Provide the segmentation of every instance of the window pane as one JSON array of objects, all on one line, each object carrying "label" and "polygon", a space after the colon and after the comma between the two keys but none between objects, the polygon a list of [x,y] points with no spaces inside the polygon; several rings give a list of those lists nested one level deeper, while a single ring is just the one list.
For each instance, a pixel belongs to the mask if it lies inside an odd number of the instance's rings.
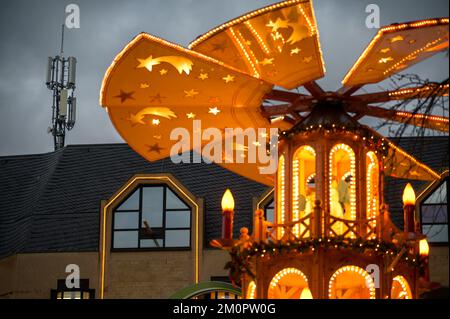
[{"label": "window pane", "polygon": [[427,235],[429,242],[442,243],[447,243],[448,241],[448,225],[423,225],[422,228],[424,234]]},{"label": "window pane", "polygon": [[79,291],[67,291],[63,292],[63,299],[81,299],[81,292]]},{"label": "window pane", "polygon": [[425,223],[446,223],[447,221],[447,205],[423,205],[422,208],[422,222]]},{"label": "window pane", "polygon": [[[142,216],[142,223],[146,220],[149,225],[149,227],[154,228],[163,227],[163,187],[143,187]],[[142,224],[142,227],[146,226]]]},{"label": "window pane", "polygon": [[137,248],[138,246],[138,231],[115,231],[114,234],[114,248]]},{"label": "window pane", "polygon": [[270,222],[274,222],[274,209],[272,208],[271,208],[266,209],[266,220]]},{"label": "window pane", "polygon": [[116,212],[114,216],[114,228],[117,229],[138,229],[139,221],[139,214],[138,212],[134,213],[118,213]]},{"label": "window pane", "polygon": [[166,237],[165,246],[168,247],[189,247],[190,245],[190,231],[188,230],[167,230],[166,233]]},{"label": "window pane", "polygon": [[140,241],[141,248],[158,248],[163,247],[163,240],[161,239],[154,239],[156,240],[150,239],[144,239]]},{"label": "window pane", "polygon": [[166,209],[189,209],[189,208],[184,202],[180,200],[178,196],[172,192],[169,188],[166,188]]},{"label": "window pane", "polygon": [[447,203],[447,191],[446,182],[444,182],[441,186],[432,193],[424,203],[426,204],[435,203],[439,204],[440,203]]},{"label": "window pane", "polygon": [[190,211],[178,211],[172,212],[168,211],[167,213],[166,211],[166,227],[169,228],[189,228],[190,226]]},{"label": "window pane", "polygon": [[90,292],[83,292],[83,299],[90,299]]},{"label": "window pane", "polygon": [[136,189],[134,193],[119,206],[116,210],[139,210],[139,189]]}]

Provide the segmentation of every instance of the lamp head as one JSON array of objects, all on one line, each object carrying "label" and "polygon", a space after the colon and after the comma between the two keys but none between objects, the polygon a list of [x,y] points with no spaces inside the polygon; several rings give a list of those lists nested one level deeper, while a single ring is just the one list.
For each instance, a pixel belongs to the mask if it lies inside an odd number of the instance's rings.
[{"label": "lamp head", "polygon": [[414,207],[416,200],[416,196],[413,188],[411,184],[409,182],[405,187],[402,198],[404,206],[409,205],[413,205]]},{"label": "lamp head", "polygon": [[224,194],[222,198],[221,204],[223,212],[224,211],[233,211],[235,206],[235,204],[233,196],[230,190],[228,189],[227,189]]}]

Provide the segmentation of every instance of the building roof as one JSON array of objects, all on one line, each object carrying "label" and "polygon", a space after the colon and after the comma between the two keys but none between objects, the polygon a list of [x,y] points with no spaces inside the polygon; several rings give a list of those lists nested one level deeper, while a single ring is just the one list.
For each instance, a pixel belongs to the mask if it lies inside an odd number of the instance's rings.
[{"label": "building roof", "polygon": [[[221,228],[220,201],[226,188],[231,188],[236,202],[235,227],[235,237],[242,226],[252,227],[252,198],[261,196],[268,188],[266,186],[242,177],[215,164],[173,164],[170,158],[150,163],[136,153],[127,144],[105,144],[101,145],[71,145],[52,153],[33,155],[0,157],[0,258],[18,253],[73,251],[98,251],[100,201],[109,199],[120,187],[134,175],[150,173],[169,173],[176,177],[195,197],[204,198],[205,208],[205,218],[204,222],[206,242],[220,236]],[[448,137],[426,137],[420,138],[403,138],[397,141],[400,146],[437,171],[448,169]],[[390,205],[392,218],[400,228],[403,223],[401,200],[402,190],[408,181],[386,178],[385,195],[386,202]],[[426,185],[415,181],[413,185],[417,192]]]},{"label": "building roof", "polygon": [[207,241],[220,236],[221,228],[221,198],[227,187],[233,191],[236,204],[235,229],[237,235],[240,227],[252,225],[252,198],[260,196],[267,190],[267,186],[262,185],[235,174],[215,164],[173,164],[170,158],[150,163],[136,153],[127,144],[111,144],[107,145],[72,145],[52,153],[37,155],[0,157],[0,236],[0,258],[17,253],[69,251],[98,251],[100,207],[101,201],[109,199],[119,188],[135,174],[158,173],[170,173],[176,178],[196,197],[205,199],[205,234]]},{"label": "building roof", "polygon": [[[391,141],[423,163],[439,173],[449,169],[449,136],[435,136],[433,137],[404,137],[400,139],[391,139]],[[403,229],[403,217],[402,198],[403,190],[407,183],[411,183],[417,196],[420,194],[429,183],[420,181],[401,179],[386,177],[385,182],[385,202],[389,205],[392,221],[401,229]]]}]

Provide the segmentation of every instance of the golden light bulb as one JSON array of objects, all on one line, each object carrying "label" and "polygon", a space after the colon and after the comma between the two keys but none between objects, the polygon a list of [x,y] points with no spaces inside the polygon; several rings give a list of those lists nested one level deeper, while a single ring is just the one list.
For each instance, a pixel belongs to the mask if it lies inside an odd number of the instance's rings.
[{"label": "golden light bulb", "polygon": [[221,204],[223,212],[224,211],[233,211],[234,209],[235,204],[233,196],[230,190],[231,189],[227,189],[224,194],[222,198]]},{"label": "golden light bulb", "polygon": [[424,257],[428,256],[429,252],[429,246],[427,240],[428,239],[423,239],[419,241],[419,252],[420,256]]},{"label": "golden light bulb", "polygon": [[312,293],[311,292],[309,288],[310,287],[305,287],[302,291],[300,297],[300,299],[313,299]]},{"label": "golden light bulb", "polygon": [[415,205],[416,200],[416,196],[413,188],[411,184],[409,182],[405,187],[402,198],[404,206],[409,205]]}]

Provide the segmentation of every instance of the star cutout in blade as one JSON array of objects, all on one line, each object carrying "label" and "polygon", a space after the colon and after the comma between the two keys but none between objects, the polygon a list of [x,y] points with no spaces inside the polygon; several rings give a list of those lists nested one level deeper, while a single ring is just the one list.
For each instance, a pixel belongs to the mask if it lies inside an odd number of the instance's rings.
[{"label": "star cutout in blade", "polygon": [[391,42],[389,43],[394,43],[399,41],[403,41],[405,39],[401,36],[399,35],[394,37],[389,40]]},{"label": "star cutout in blade", "polygon": [[220,98],[218,97],[210,97],[208,101],[209,101],[209,103],[215,104],[220,103]]},{"label": "star cutout in blade", "polygon": [[208,74],[206,73],[201,73],[198,78],[202,80],[208,79]]},{"label": "star cutout in blade", "polygon": [[200,93],[196,91],[193,89],[192,89],[188,91],[186,90],[184,90],[185,96],[185,98],[196,98],[194,97]]},{"label": "star cutout in blade", "polygon": [[134,100],[134,97],[132,96],[134,93],[134,91],[130,92],[126,92],[122,90],[120,90],[120,94],[116,96],[115,97],[115,98],[119,98],[121,99],[121,103],[123,103],[127,100],[130,99]]},{"label": "star cutout in blade", "polygon": [[298,53],[302,50],[297,47],[293,49],[292,48],[290,54],[291,56],[295,54],[300,54]]},{"label": "star cutout in blade", "polygon": [[382,58],[377,62],[381,64],[382,63],[386,63],[394,60],[393,59],[392,57],[388,57],[386,58]]},{"label": "star cutout in blade", "polygon": [[166,97],[160,95],[160,93],[158,93],[154,96],[150,96],[150,103],[157,102],[160,104],[163,104],[162,99],[165,99]]},{"label": "star cutout in blade", "polygon": [[220,50],[222,52],[224,52],[226,48],[226,41],[222,41],[221,43],[216,43],[212,44],[213,47],[212,52]]},{"label": "star cutout in blade", "polygon": [[189,113],[186,114],[186,115],[188,119],[194,119],[196,116],[197,115],[191,112]]},{"label": "star cutout in blade", "polygon": [[259,62],[259,64],[263,65],[264,66],[268,65],[272,65],[273,63],[274,58],[265,58],[264,60]]},{"label": "star cutout in blade", "polygon": [[164,150],[164,148],[160,147],[158,143],[153,144],[155,145],[147,145],[149,148],[148,152],[154,152],[160,154],[161,150]]},{"label": "star cutout in blade", "polygon": [[227,76],[222,78],[227,84],[231,82],[234,82],[235,78],[235,77],[231,75],[227,75]]},{"label": "star cutout in blade", "polygon": [[209,108],[209,112],[207,112],[216,116],[217,115],[221,112],[217,107],[213,107],[215,108]]},{"label": "star cutout in blade", "polygon": [[160,62],[155,59],[154,60],[152,56],[147,57],[149,58],[143,59],[137,59],[139,63],[139,65],[135,68],[145,68],[149,71],[151,72],[153,66],[160,64]]},{"label": "star cutout in blade", "polygon": [[290,21],[286,20],[280,18],[277,18],[277,19],[274,23],[271,19],[269,22],[266,26],[270,28],[272,28],[272,32],[276,32],[281,28],[287,28],[289,24],[289,22]]},{"label": "star cutout in blade", "polygon": [[163,69],[159,71],[160,75],[163,76],[161,75],[166,75],[168,72],[168,70],[164,69]]},{"label": "star cutout in blade", "polygon": [[128,117],[123,120],[125,120],[132,124],[130,125],[133,127],[138,124],[146,125],[145,124],[145,122],[143,120],[143,116],[140,114],[134,114],[130,112],[129,111]]}]

